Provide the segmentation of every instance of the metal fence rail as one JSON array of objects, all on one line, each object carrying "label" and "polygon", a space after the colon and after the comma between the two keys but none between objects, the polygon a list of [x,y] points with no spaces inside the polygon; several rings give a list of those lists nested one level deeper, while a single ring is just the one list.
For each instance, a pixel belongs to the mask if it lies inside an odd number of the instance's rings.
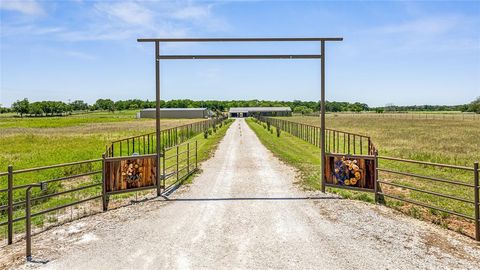
[{"label": "metal fence rail", "polygon": [[[113,141],[106,147],[106,157],[110,157],[129,156],[135,153],[143,155],[146,154],[151,154],[156,152],[156,135],[155,131],[150,133],[144,134]],[[225,117],[218,118],[213,118],[193,123],[162,130],[160,134],[161,142],[161,148],[166,148],[174,146],[184,142],[193,137],[217,125],[225,119]]]},{"label": "metal fence rail", "polygon": [[[469,220],[474,222],[475,227],[474,238],[480,242],[480,230],[479,167],[478,162],[475,162],[473,167],[443,164],[415,160],[411,160],[384,156],[378,156],[377,151],[370,138],[362,135],[328,129],[326,129],[326,151],[331,154],[339,154],[347,156],[354,154],[358,158],[363,153],[368,156],[375,159],[375,175],[374,179],[375,187],[373,191],[375,195],[375,202],[382,202],[385,197],[434,210],[446,213]],[[314,145],[319,147],[320,143],[320,128],[318,127],[276,118],[256,116],[256,120],[264,122],[268,127],[274,126]],[[473,175],[466,177],[472,180],[463,182],[458,180],[449,179],[416,173],[412,173],[408,171],[390,168],[387,164],[383,164],[383,167],[379,167],[379,160],[394,162],[413,164],[429,168],[440,168],[457,171],[456,176],[470,173]],[[443,203],[450,201],[467,205],[474,210],[472,215],[459,212],[457,206],[457,211],[434,204],[433,200],[424,202],[396,194],[385,191],[381,187],[395,187],[400,190],[406,190],[430,196]],[[440,183],[451,186],[452,190],[467,189],[469,190],[464,197],[434,190],[430,190],[417,185],[425,183],[423,181],[427,181]],[[416,180],[411,181],[409,185],[395,181],[392,177],[385,177],[385,175],[395,175]],[[369,190],[358,189],[350,187],[327,184],[326,186],[364,192]],[[418,182],[420,178],[423,182]]]},{"label": "metal fence rail", "polygon": [[198,141],[188,142],[171,147],[163,149],[162,168],[162,186],[164,190],[168,190],[195,172],[198,168]]},{"label": "metal fence rail", "polygon": [[[396,112],[398,113],[388,112],[383,113],[365,112],[356,113],[348,112],[330,112],[326,114],[326,117],[344,117],[363,118],[361,117],[379,119],[383,118],[388,119],[393,119],[416,120],[463,120],[480,120],[480,114],[472,113],[414,113],[408,113]],[[319,117],[319,113],[313,113],[311,114],[300,115],[302,116]]]},{"label": "metal fence rail", "polygon": [[[43,216],[48,213],[89,202],[98,199],[102,199],[102,204],[105,210],[105,200],[106,194],[104,189],[105,159],[130,158],[136,158],[139,154],[148,155],[156,152],[156,138],[155,133],[150,133],[114,141],[108,145],[103,158],[32,168],[16,170],[10,165],[7,172],[0,172],[0,180],[6,179],[7,187],[0,189],[0,227],[6,228],[6,244],[13,244],[15,233],[15,224],[19,222],[26,222],[27,244],[27,259],[29,255],[28,244],[31,227],[31,218]],[[197,170],[198,160],[198,143],[186,141],[203,132],[207,132],[211,129],[216,130],[217,125],[223,122],[227,117],[218,117],[161,131],[161,145],[163,150],[159,164],[162,169],[159,174],[163,184],[161,188],[165,189],[165,184],[174,184],[186,178]],[[64,199],[60,202],[49,205],[49,201],[54,198]],[[33,205],[35,212],[30,212]],[[25,183],[15,185],[15,182]],[[99,212],[103,208],[99,207]]]},{"label": "metal fence rail", "polygon": [[[90,160],[25,169],[16,170],[10,165],[7,173],[1,173],[1,176],[7,176],[7,189],[0,189],[0,196],[1,200],[0,211],[2,218],[0,221],[0,227],[7,226],[7,243],[10,244],[14,241],[14,224],[23,221],[27,219],[27,210],[32,206],[39,206],[39,211],[30,214],[31,217],[35,217],[100,198],[101,176],[102,172],[101,165],[101,159]],[[57,197],[64,197],[67,196],[64,203],[58,206],[52,207],[45,205],[46,209],[41,208],[50,199]],[[34,190],[33,198],[29,198],[30,189],[39,185],[41,182],[44,188],[41,192]],[[28,179],[35,179],[32,183],[15,185],[15,180],[28,183]]]},{"label": "metal fence rail", "polygon": [[[446,194],[438,191],[429,190],[422,187],[408,185],[398,183],[386,177],[378,177],[377,182],[380,187],[376,193],[376,196],[382,196],[442,212],[467,219],[474,222],[475,229],[474,236],[477,241],[480,241],[480,227],[479,176],[479,167],[478,162],[474,163],[473,167],[443,164],[427,162],[382,156],[377,156],[379,160],[420,165],[421,166],[448,169],[459,171],[465,173],[471,173],[472,182],[461,182],[457,180],[448,179],[419,174],[379,167],[376,168],[377,173],[398,175],[415,179],[420,179],[424,181],[437,182],[447,185],[453,189],[458,190],[461,188],[470,190],[470,194],[469,198],[461,197],[457,195]],[[423,194],[427,194],[435,197],[463,203],[471,206],[474,210],[472,215],[467,214],[437,206],[432,203],[424,202],[407,198],[402,196],[381,191],[381,186],[390,186]],[[414,183],[424,183],[422,182],[414,181]]]},{"label": "metal fence rail", "polygon": [[[370,137],[363,135],[347,132],[331,129],[325,129],[325,146],[326,152],[334,153],[357,154],[364,155],[362,154],[373,155],[375,151],[375,148]],[[268,125],[275,126],[281,130],[289,133],[318,147],[320,147],[321,141],[321,128],[317,126],[309,125],[292,121],[270,117],[258,116],[256,118],[260,121],[264,122]]]}]

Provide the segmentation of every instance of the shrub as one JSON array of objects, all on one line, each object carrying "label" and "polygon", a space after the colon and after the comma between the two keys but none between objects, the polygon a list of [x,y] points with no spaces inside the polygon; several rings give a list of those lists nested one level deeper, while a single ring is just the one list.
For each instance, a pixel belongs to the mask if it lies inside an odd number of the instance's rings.
[{"label": "shrub", "polygon": [[207,139],[208,137],[208,132],[206,129],[204,132],[204,138]]},{"label": "shrub", "polygon": [[280,128],[277,127],[276,129],[277,137],[280,137],[281,132]]}]

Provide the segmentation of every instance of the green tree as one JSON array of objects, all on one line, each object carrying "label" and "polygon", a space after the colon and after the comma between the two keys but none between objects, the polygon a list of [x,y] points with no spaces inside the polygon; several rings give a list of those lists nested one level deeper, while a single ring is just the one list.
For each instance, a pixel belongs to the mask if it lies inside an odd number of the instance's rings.
[{"label": "green tree", "polygon": [[12,108],[14,112],[18,113],[22,118],[23,116],[23,115],[28,113],[29,111],[29,106],[30,104],[27,98],[22,99],[24,100],[18,100],[12,104]]},{"label": "green tree", "polygon": [[99,99],[94,103],[95,108],[103,110],[107,110],[112,112],[115,111],[115,103],[110,99]]},{"label": "green tree", "polygon": [[480,114],[480,97],[478,97],[468,105],[468,110],[469,112],[473,112],[479,114]]},{"label": "green tree", "polygon": [[85,102],[82,100],[75,100],[68,105],[70,105],[72,110],[75,111],[82,111],[87,110],[89,109],[89,105]]},{"label": "green tree", "polygon": [[31,104],[30,104],[29,108],[29,112],[28,112],[30,115],[41,116],[45,113],[44,112],[42,107],[41,102],[35,102]]}]

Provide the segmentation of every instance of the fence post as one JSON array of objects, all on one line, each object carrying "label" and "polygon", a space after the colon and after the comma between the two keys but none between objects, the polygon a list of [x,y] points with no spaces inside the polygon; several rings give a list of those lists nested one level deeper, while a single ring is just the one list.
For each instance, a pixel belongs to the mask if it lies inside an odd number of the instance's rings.
[{"label": "fence post", "polygon": [[179,179],[179,147],[177,144],[176,151],[176,172],[177,182]]},{"label": "fence post", "polygon": [[187,145],[187,176],[190,172],[190,142],[188,142]]},{"label": "fence post", "polygon": [[198,141],[195,141],[195,169],[199,168],[198,167]]},{"label": "fence post", "polygon": [[38,183],[40,184],[35,184],[29,185],[26,189],[26,193],[25,202],[26,206],[25,210],[26,226],[26,260],[30,262],[31,260],[31,201],[30,197],[31,197],[30,189],[34,187],[39,187],[42,191],[46,189],[46,184],[44,183]]},{"label": "fence post", "polygon": [[474,166],[474,192],[475,200],[474,198],[475,206],[475,237],[476,241],[480,241],[480,207],[479,202],[480,204],[479,195],[479,163],[475,161]]},{"label": "fence post", "polygon": [[375,203],[377,204],[379,200],[378,199],[378,184],[379,186],[378,179],[378,169],[377,171],[378,165],[378,151],[374,151],[374,195]]},{"label": "fence post", "polygon": [[26,188],[26,198],[25,203],[26,201],[26,257],[27,261],[31,261],[31,212],[30,193],[30,189],[33,187],[31,186]]},{"label": "fence post", "polygon": [[162,184],[162,188],[165,189],[166,173],[166,151],[164,147],[163,148],[163,162],[162,166],[163,172],[162,181],[163,179]]},{"label": "fence post", "polygon": [[102,154],[102,207],[103,211],[107,211],[108,209],[108,204],[106,190],[106,177],[105,158],[105,154],[106,153]]},{"label": "fence post", "polygon": [[8,203],[8,214],[7,212],[8,218],[8,245],[12,244],[13,242],[13,165],[9,165],[8,168],[8,199],[7,197]]}]

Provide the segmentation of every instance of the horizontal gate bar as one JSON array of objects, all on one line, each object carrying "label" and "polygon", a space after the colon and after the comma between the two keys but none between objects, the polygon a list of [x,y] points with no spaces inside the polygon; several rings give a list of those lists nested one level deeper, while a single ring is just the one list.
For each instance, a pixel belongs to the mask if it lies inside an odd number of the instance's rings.
[{"label": "horizontal gate bar", "polygon": [[323,56],[316,54],[311,55],[158,55],[157,58],[158,60],[162,59],[163,60],[181,60],[183,59],[190,60],[201,59],[199,60],[210,59],[319,59]]},{"label": "horizontal gate bar", "polygon": [[464,203],[475,204],[475,202],[470,200],[453,196],[443,194],[436,192],[426,190],[407,186],[386,181],[381,180],[377,180],[377,182],[383,184],[393,186],[418,192],[432,195],[449,199],[464,202]]},{"label": "horizontal gate bar", "polygon": [[329,37],[325,38],[315,37],[309,38],[140,38],[136,40],[139,42],[297,42],[318,41],[343,41],[343,38],[339,37]]},{"label": "horizontal gate bar", "polygon": [[427,176],[417,174],[409,173],[393,170],[382,168],[377,168],[378,172],[383,172],[401,175],[407,176],[424,179],[434,181],[446,183],[454,185],[456,185],[474,188],[475,186],[471,184],[459,182],[460,181],[453,181],[445,179]]},{"label": "horizontal gate bar", "polygon": [[475,220],[476,219],[472,217],[467,215],[452,211],[442,208],[429,205],[425,203],[420,202],[392,195],[379,192],[378,195],[380,195],[391,198],[397,200],[402,201],[413,204],[421,206],[427,208],[433,209],[439,211],[445,212],[450,214],[458,216],[471,220]]}]

